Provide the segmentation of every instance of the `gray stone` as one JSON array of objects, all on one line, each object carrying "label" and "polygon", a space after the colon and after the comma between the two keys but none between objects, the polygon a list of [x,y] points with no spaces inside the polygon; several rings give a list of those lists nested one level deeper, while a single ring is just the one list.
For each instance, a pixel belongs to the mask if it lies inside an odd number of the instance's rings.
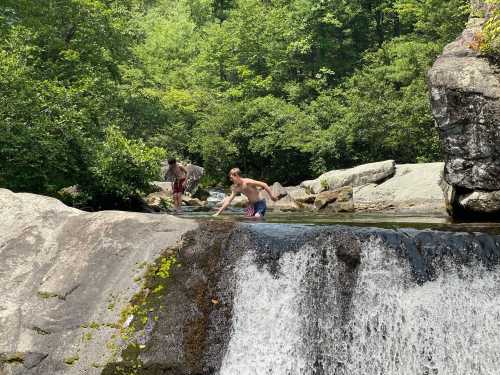
[{"label": "gray stone", "polygon": [[317,196],[314,194],[307,193],[305,188],[299,187],[286,187],[288,188],[284,188],[287,190],[288,194],[292,199],[300,204],[313,204]]},{"label": "gray stone", "polygon": [[168,194],[172,194],[173,191],[172,182],[162,181],[154,181],[150,183],[160,192],[162,192]]},{"label": "gray stone", "polygon": [[[266,191],[262,190],[260,192],[260,198],[265,200],[269,210],[288,211],[295,211],[299,210],[303,207],[295,201],[292,197],[288,195],[278,194],[272,189],[274,195],[280,197],[277,201],[273,201],[270,197]],[[287,191],[281,187],[282,191]]]},{"label": "gray stone", "polygon": [[[185,167],[187,171],[186,187],[185,191],[191,194],[195,194],[199,183],[201,179],[204,174],[204,168],[197,166],[193,164],[187,164]],[[172,182],[174,178],[173,174],[169,171],[169,167],[166,161],[162,163],[162,178],[168,182]]]},{"label": "gray stone", "polygon": [[274,184],[270,186],[270,188],[274,196],[280,199],[288,195],[288,191],[278,182],[275,182]]},{"label": "gray stone", "polygon": [[326,173],[320,176],[316,179],[302,182],[300,185],[311,193],[316,194],[328,190],[333,190],[341,187],[348,186],[356,187],[370,183],[377,183],[393,175],[395,170],[395,163],[392,159],[386,161],[378,162],[361,165],[353,168],[342,170],[334,170]]},{"label": "gray stone", "polygon": [[[5,372],[25,375],[43,374],[60,375],[101,374],[101,369],[95,366],[105,364],[114,355],[107,345],[118,330],[115,325],[120,319],[120,313],[142,286],[136,281],[144,273],[141,263],[151,263],[170,247],[174,247],[184,233],[197,227],[197,223],[164,215],[156,215],[114,211],[88,213],[66,206],[56,199],[30,194],[16,194],[0,188],[0,330],[0,353],[23,353],[22,366],[18,363],[4,364]],[[81,338],[90,333],[91,339],[87,342]]]},{"label": "gray stone", "polygon": [[500,215],[500,191],[494,191],[486,192],[474,191],[473,193],[467,194],[459,198],[459,201],[462,207],[466,210],[481,213],[489,213],[489,214],[498,212]]},{"label": "gray stone", "polygon": [[188,196],[183,195],[182,198],[182,200],[186,205],[196,207],[201,207],[206,205],[206,202],[204,202],[197,198],[195,198]]},{"label": "gray stone", "polygon": [[446,205],[442,188],[442,174],[444,165],[441,161],[436,163],[408,164],[396,165],[396,171],[394,176],[380,184],[370,184],[354,188],[354,203],[357,211],[383,211],[388,210],[406,212],[436,214],[446,214]]},{"label": "gray stone", "polygon": [[[480,34],[485,18],[471,18],[466,28],[460,36],[446,47],[429,72],[429,81],[431,96],[432,110],[444,148],[445,158],[445,178],[448,183],[454,186],[471,190],[500,190],[500,74],[497,66],[479,53],[474,47],[477,43],[475,37]],[[476,7],[482,8],[487,14],[491,8],[485,6],[484,2],[477,2]]]},{"label": "gray stone", "polygon": [[321,210],[327,208],[331,211],[340,212],[351,212],[354,210],[353,197],[353,190],[351,186],[347,186],[331,191],[327,191],[319,193],[316,198],[314,205],[316,209]]}]

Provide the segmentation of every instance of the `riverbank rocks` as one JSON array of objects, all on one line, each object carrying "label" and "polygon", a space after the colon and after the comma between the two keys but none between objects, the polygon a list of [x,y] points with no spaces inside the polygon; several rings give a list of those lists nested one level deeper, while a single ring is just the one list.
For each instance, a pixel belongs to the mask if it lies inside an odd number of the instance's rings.
[{"label": "riverbank rocks", "polygon": [[295,201],[301,204],[313,204],[316,198],[315,194],[308,193],[305,188],[299,187],[287,187],[285,188],[287,191],[289,196]]},{"label": "riverbank rocks", "polygon": [[492,214],[496,212],[500,212],[500,191],[486,192],[475,191],[474,193],[467,194],[460,198],[459,202],[462,207],[468,211],[483,213]]},{"label": "riverbank rocks", "polygon": [[314,194],[316,194],[326,190],[332,190],[346,186],[352,186],[352,187],[364,185],[370,183],[377,183],[393,175],[395,171],[395,163],[392,159],[386,161],[364,164],[353,168],[341,170],[334,170],[326,173],[320,176],[316,179],[303,182],[299,185]]},{"label": "riverbank rocks", "polygon": [[481,34],[482,27],[492,8],[481,1],[476,1],[473,5],[478,9],[474,10],[465,30],[455,41],[446,46],[441,56],[437,59],[428,75],[431,94],[432,110],[444,149],[445,157],[445,179],[456,191],[457,199],[452,202],[455,213],[461,213],[466,216],[469,208],[477,213],[485,206],[471,206],[460,204],[466,197],[475,191],[482,192],[500,191],[500,67],[480,53],[477,48],[477,39]]},{"label": "riverbank rocks", "polygon": [[0,316],[0,373],[11,375],[82,375],[100,375],[107,362],[119,359],[121,330],[126,321],[138,318],[133,314],[123,314],[133,297],[143,289],[142,279],[154,263],[172,256],[185,233],[198,227],[195,222],[168,216],[115,211],[89,213],[68,207],[56,199],[30,194],[17,194],[5,189],[0,190]]},{"label": "riverbank rocks", "polygon": [[439,162],[435,163],[415,164],[406,164],[396,165],[396,171],[394,176],[381,184],[369,184],[354,188],[354,204],[357,211],[389,211],[405,213],[407,212],[446,215],[446,205],[444,195],[442,188],[443,180],[442,176],[444,167],[444,163]]},{"label": "riverbank rocks", "polygon": [[315,200],[314,205],[317,210],[323,210],[328,209],[328,211],[339,212],[354,212],[353,195],[353,188],[350,186],[346,186],[332,191],[328,191],[322,192],[317,195]]}]

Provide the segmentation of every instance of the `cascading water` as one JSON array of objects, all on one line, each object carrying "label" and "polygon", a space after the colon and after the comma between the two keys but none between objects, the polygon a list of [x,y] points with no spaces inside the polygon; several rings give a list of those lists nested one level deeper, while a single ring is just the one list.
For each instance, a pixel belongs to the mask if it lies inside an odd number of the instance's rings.
[{"label": "cascading water", "polygon": [[499,237],[426,231],[377,231],[351,228],[311,229],[304,226],[263,225],[247,225],[254,236],[249,239],[254,245],[237,263],[234,270],[235,285],[232,319],[232,331],[219,375],[249,374],[302,375],[421,375],[498,374],[500,361],[500,275],[497,269],[500,249]]}]

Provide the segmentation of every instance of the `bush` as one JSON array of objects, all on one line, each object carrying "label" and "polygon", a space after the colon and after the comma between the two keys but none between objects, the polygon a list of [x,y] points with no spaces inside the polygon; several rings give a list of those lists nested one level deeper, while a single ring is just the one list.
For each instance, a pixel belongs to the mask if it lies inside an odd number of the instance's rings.
[{"label": "bush", "polygon": [[[481,51],[494,58],[500,59],[500,9],[497,9],[489,19],[483,27],[483,31],[481,35],[481,46],[480,44]],[[500,4],[500,0],[492,0],[491,3],[496,4]]]},{"label": "bush", "polygon": [[164,159],[166,154],[164,150],[156,147],[148,147],[140,140],[129,140],[117,127],[109,127],[106,131],[105,139],[103,143],[97,147],[96,157],[90,169],[93,179],[83,190],[89,191],[94,199],[98,196],[110,196],[120,200],[144,194],[150,190],[150,186],[149,182],[156,179],[160,172],[160,162]]}]

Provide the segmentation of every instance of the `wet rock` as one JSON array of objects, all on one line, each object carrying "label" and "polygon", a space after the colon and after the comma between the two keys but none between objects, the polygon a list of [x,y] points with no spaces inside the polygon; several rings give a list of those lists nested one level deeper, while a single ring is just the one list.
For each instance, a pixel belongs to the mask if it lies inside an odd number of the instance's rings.
[{"label": "wet rock", "polygon": [[361,245],[359,240],[351,234],[341,233],[334,239],[335,249],[335,253],[338,258],[346,264],[350,268],[354,268],[358,266],[361,262]]},{"label": "wet rock", "polygon": [[195,198],[188,196],[183,195],[182,198],[182,200],[186,205],[191,206],[198,207],[202,207],[206,205],[206,202],[204,202],[197,198]]}]

